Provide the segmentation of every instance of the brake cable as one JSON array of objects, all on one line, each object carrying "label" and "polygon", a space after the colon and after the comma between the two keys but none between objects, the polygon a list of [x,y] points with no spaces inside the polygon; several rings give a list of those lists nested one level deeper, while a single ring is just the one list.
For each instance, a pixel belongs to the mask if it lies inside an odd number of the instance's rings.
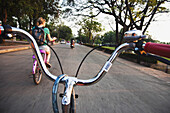
[{"label": "brake cable", "polygon": [[42,42],[48,46],[49,48],[50,46],[50,48],[54,53],[59,63],[59,64],[62,74],[64,74],[64,72],[59,58],[57,54],[51,46],[47,43],[43,41]]},{"label": "brake cable", "polygon": [[87,53],[81,62],[77,70],[75,77],[77,77],[80,69],[84,61],[90,53],[96,49],[101,47],[102,46],[98,46],[96,47],[95,47]]}]

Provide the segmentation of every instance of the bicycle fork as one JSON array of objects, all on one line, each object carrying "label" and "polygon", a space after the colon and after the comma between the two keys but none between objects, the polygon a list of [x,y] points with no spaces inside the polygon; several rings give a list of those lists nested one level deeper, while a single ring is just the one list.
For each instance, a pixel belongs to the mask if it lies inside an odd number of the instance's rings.
[{"label": "bicycle fork", "polygon": [[36,59],[35,60],[33,64],[32,74],[35,74],[36,72],[35,73],[37,64],[38,63]]},{"label": "bicycle fork", "polygon": [[63,99],[62,97],[62,103],[63,107],[65,105],[69,105],[71,100],[70,101],[72,92],[74,86],[76,83],[76,78],[69,77],[65,74],[61,74],[63,75],[58,76],[55,82],[54,83],[52,91],[52,101],[54,113],[59,113],[58,105],[57,104],[57,98],[58,86],[60,85],[58,85],[60,82],[65,84],[65,90],[63,96],[62,94]]}]

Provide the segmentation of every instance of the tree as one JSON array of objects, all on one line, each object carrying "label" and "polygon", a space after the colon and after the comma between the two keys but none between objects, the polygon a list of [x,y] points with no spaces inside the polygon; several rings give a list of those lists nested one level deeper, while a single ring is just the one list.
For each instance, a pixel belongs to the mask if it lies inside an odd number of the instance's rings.
[{"label": "tree", "polygon": [[93,44],[94,42],[94,36],[92,35],[97,34],[97,32],[103,31],[102,30],[101,25],[102,24],[94,20],[94,18],[83,18],[82,21],[78,22],[78,25],[82,26],[81,27],[82,32],[84,32],[84,34],[88,37],[89,43],[91,40]]},{"label": "tree", "polygon": [[12,26],[17,27],[17,22],[19,27],[20,28],[29,31],[31,31],[33,24],[35,27],[37,18],[41,16],[42,17],[46,19],[47,22],[49,19],[49,15],[50,15],[52,19],[57,18],[58,18],[59,12],[59,0],[0,0],[0,19],[2,22],[2,24],[8,24]]},{"label": "tree", "polygon": [[103,36],[103,43],[115,44],[116,42],[116,34],[115,36],[116,32],[110,31],[108,32],[106,32]]},{"label": "tree", "polygon": [[67,41],[72,38],[72,32],[71,28],[65,25],[59,25],[57,32],[58,34],[58,38],[67,40]]},{"label": "tree", "polygon": [[147,42],[151,42],[156,43],[160,43],[160,41],[152,39],[151,35],[149,35],[147,39],[143,39]]},{"label": "tree", "polygon": [[[87,2],[81,5],[77,6],[77,11],[81,11],[89,9],[93,9],[93,15],[84,14],[78,14],[81,15],[93,17],[94,17],[98,16],[101,13],[109,15],[111,15],[114,17],[117,24],[116,31],[116,35],[118,38],[118,24],[122,26],[123,28],[123,33],[128,30],[133,29],[135,28],[139,30],[143,30],[143,33],[145,33],[148,27],[153,19],[154,15],[160,12],[165,12],[167,11],[165,7],[162,7],[160,6],[168,0],[88,0]],[[119,43],[121,43],[123,39],[123,37],[122,36]],[[117,41],[118,43],[118,39],[117,37]]]},{"label": "tree", "polygon": [[95,36],[95,38],[94,43],[97,44],[102,44],[102,39],[100,35],[99,34]]},{"label": "tree", "polygon": [[26,20],[29,20],[30,28],[31,30],[32,22],[34,26],[36,23],[36,19],[41,16],[47,20],[47,22],[49,18],[48,15],[51,15],[51,18],[55,18],[58,17],[59,11],[59,1],[57,0],[16,0],[18,1],[10,0],[0,0],[0,12],[1,10],[0,16],[0,20],[2,20],[3,24],[6,24],[6,22],[11,23],[9,22],[13,21],[13,17],[17,18],[18,23],[20,28],[26,27],[22,25],[22,22]]}]

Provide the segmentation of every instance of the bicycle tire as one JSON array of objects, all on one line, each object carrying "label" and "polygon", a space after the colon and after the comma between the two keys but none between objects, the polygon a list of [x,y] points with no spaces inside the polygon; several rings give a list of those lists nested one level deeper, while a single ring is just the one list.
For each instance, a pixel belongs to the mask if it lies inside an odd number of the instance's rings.
[{"label": "bicycle tire", "polygon": [[72,91],[70,103],[69,105],[62,105],[62,112],[65,113],[76,113],[76,101],[74,88]]},{"label": "bicycle tire", "polygon": [[35,68],[35,74],[33,74],[33,80],[36,85],[40,84],[42,77],[42,72],[39,66],[38,67],[38,63],[36,67],[35,66],[36,70]]}]

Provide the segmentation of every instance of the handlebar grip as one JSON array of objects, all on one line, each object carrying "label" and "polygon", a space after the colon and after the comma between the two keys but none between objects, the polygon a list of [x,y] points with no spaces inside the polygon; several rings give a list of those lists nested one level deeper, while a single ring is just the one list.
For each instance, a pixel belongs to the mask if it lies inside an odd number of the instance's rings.
[{"label": "handlebar grip", "polygon": [[146,52],[154,54],[165,57],[170,58],[170,45],[162,44],[160,44],[148,42],[147,44],[146,42],[144,49]]}]

